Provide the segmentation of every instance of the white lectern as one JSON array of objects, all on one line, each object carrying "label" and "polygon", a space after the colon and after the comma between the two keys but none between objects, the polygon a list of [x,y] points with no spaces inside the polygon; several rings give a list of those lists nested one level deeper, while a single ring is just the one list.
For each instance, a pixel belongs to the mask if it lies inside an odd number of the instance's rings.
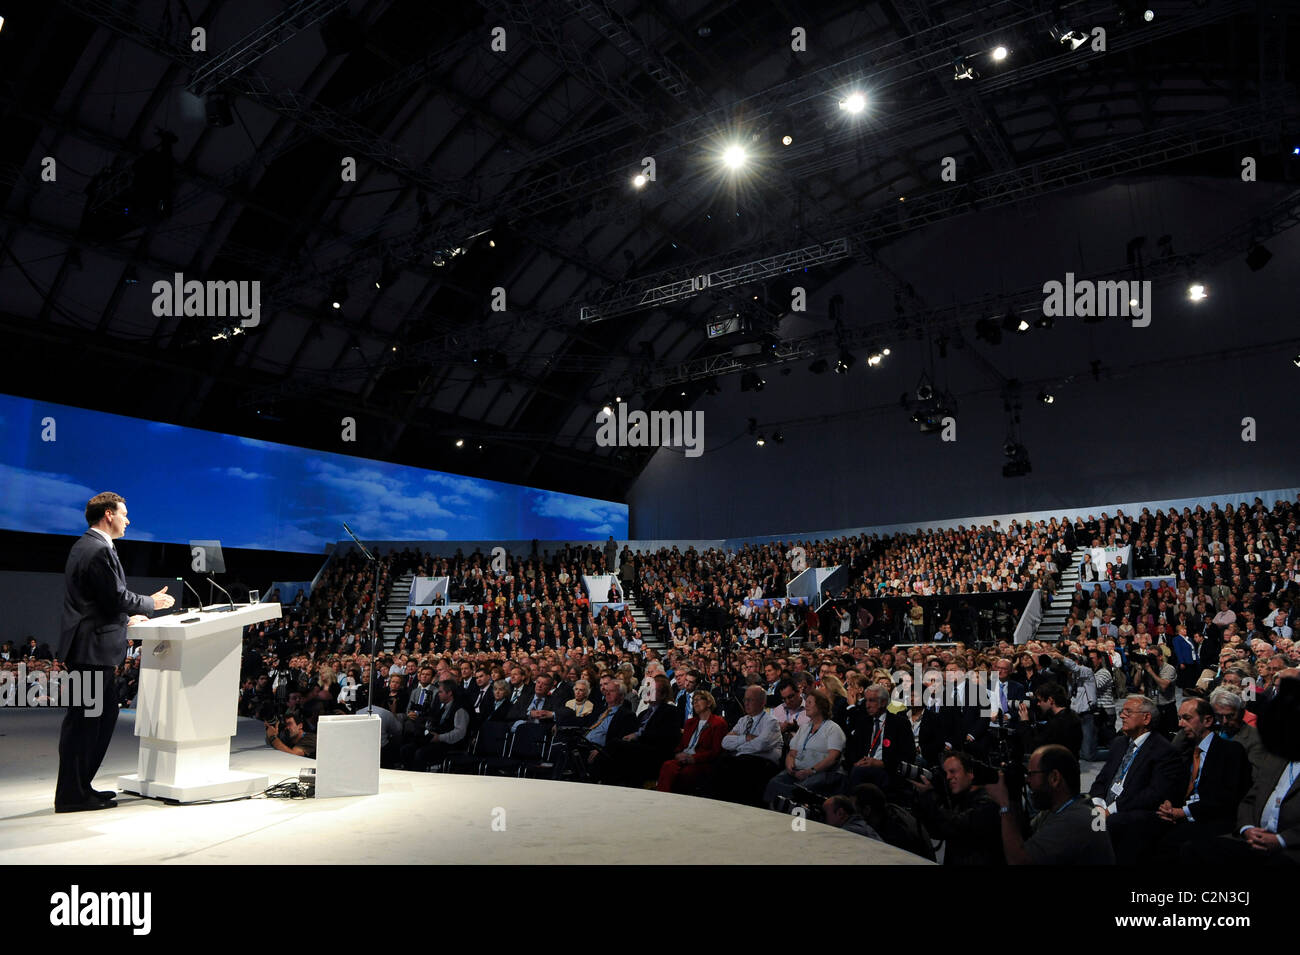
[{"label": "white lectern", "polygon": [[145,796],[188,802],[259,793],[268,787],[268,776],[229,770],[230,738],[236,733],[243,627],[281,617],[279,603],[236,605],[234,611],[206,610],[158,617],[129,629],[130,637],[141,640],[141,647],[135,735],[140,738],[138,773],[117,778],[120,789]]}]

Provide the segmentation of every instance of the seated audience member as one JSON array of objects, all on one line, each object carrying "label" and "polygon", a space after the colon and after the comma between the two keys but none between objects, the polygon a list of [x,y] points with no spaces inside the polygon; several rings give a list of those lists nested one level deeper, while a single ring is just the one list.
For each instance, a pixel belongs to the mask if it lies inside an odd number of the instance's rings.
[{"label": "seated audience member", "polygon": [[1095,814],[1104,810],[1094,808],[1081,794],[1079,762],[1064,746],[1052,745],[1034,750],[1030,757],[1025,782],[1040,813],[1035,819],[1033,832],[1029,839],[1025,840],[1019,806],[1009,793],[1003,776],[985,789],[998,806],[1002,817],[1002,840],[1006,861],[1013,865],[1104,865],[1116,862],[1115,850],[1108,833],[1095,824]]},{"label": "seated audience member", "polygon": [[316,733],[307,732],[302,711],[297,709],[292,709],[285,713],[282,722],[266,722],[266,743],[279,751],[312,759],[316,757]]},{"label": "seated audience member", "polygon": [[962,752],[950,752],[943,760],[940,786],[925,779],[911,781],[920,794],[916,807],[916,814],[933,837],[945,840],[944,865],[1002,865],[1005,861],[997,803],[981,788],[974,786],[974,763],[970,756]]},{"label": "seated audience member", "polygon": [[788,798],[793,792],[796,785],[817,793],[823,793],[839,788],[843,783],[840,761],[845,745],[845,733],[830,718],[830,703],[824,693],[814,690],[803,699],[809,722],[800,728],[791,742],[785,761],[785,771],[769,780],[764,795],[764,801],[775,809],[778,797]]},{"label": "seated audience member", "polygon": [[1260,709],[1257,727],[1268,757],[1255,777],[1253,787],[1237,808],[1236,834],[1186,843],[1179,856],[1184,862],[1200,866],[1247,864],[1293,867],[1300,865],[1300,678],[1287,678],[1280,681],[1277,694]]},{"label": "seated audience member", "polygon": [[670,756],[679,737],[675,707],[668,701],[671,697],[670,683],[665,675],[655,676],[648,708],[637,717],[638,727],[619,738],[609,739],[600,757],[592,764],[592,774],[603,782],[636,786],[657,773],[664,760]]},{"label": "seated audience member", "polygon": [[502,679],[492,682],[492,699],[483,712],[482,718],[484,722],[507,721],[512,721],[512,707],[509,696],[511,688],[507,680]]},{"label": "seated audience member", "polygon": [[1185,757],[1189,764],[1188,784],[1183,801],[1176,805],[1168,799],[1157,810],[1158,817],[1167,825],[1148,861],[1170,863],[1176,861],[1179,848],[1188,841],[1226,834],[1232,831],[1239,804],[1251,787],[1251,769],[1244,748],[1236,742],[1216,736],[1213,731],[1214,710],[1205,699],[1188,699],[1179,708],[1180,732],[1191,748]]},{"label": "seated audience member", "polygon": [[796,683],[791,679],[782,679],[777,685],[777,693],[780,703],[772,709],[772,715],[776,718],[784,739],[788,741],[802,726],[806,725],[809,719],[804,707],[804,701]]},{"label": "seated audience member", "polygon": [[1210,694],[1209,701],[1214,712],[1219,736],[1239,743],[1243,748],[1251,765],[1253,777],[1257,777],[1269,760],[1269,755],[1264,748],[1255,727],[1245,724],[1244,719],[1246,703],[1241,694],[1227,687],[1219,687]]},{"label": "seated audience member", "polygon": [[695,692],[691,699],[695,715],[686,722],[675,755],[661,765],[657,788],[662,792],[692,793],[697,790],[701,781],[712,769],[714,762],[721,752],[721,743],[728,730],[725,721],[714,712],[716,704],[712,694],[701,690]]},{"label": "seated audience member", "polygon": [[899,763],[912,763],[915,759],[915,744],[910,720],[905,714],[888,712],[890,691],[878,683],[865,688],[862,705],[850,711],[850,728],[845,756],[850,769],[846,782],[847,792],[864,783],[876,784],[887,792],[898,791],[902,785],[896,772]]},{"label": "seated audience member", "polygon": [[1187,779],[1186,770],[1173,745],[1155,731],[1158,714],[1157,703],[1145,696],[1129,695],[1120,710],[1124,738],[1117,737],[1111,747],[1108,759],[1092,785],[1089,795],[1105,817],[1105,830],[1111,836],[1118,863],[1132,865],[1161,833],[1162,824],[1155,811],[1165,802],[1183,798]]},{"label": "seated audience member", "polygon": [[526,692],[519,697],[512,711],[512,717],[515,722],[554,722],[557,708],[562,705],[557,700],[552,689],[552,677],[548,674],[541,674],[535,679],[532,695]]},{"label": "seated audience member", "polygon": [[826,799],[822,807],[826,824],[860,835],[879,842],[884,841],[878,833],[868,825],[863,816],[859,813],[853,800],[842,794],[836,794]]},{"label": "seated audience member", "polygon": [[585,679],[578,679],[573,686],[574,696],[566,701],[563,707],[557,714],[557,723],[561,725],[585,727],[592,725],[596,717],[595,705],[590,698],[590,683]]},{"label": "seated audience member", "polygon": [[447,679],[440,682],[436,700],[426,723],[422,740],[403,747],[402,762],[409,768],[420,772],[438,763],[449,753],[461,747],[468,733],[469,713],[459,701],[458,684],[455,680]]},{"label": "seated audience member", "polygon": [[767,695],[763,686],[755,684],[746,688],[743,700],[744,713],[720,744],[724,755],[716,763],[711,784],[712,792],[717,798],[756,806],[761,804],[761,796],[768,781],[778,770],[782,747],[781,731],[776,719],[766,708]]}]

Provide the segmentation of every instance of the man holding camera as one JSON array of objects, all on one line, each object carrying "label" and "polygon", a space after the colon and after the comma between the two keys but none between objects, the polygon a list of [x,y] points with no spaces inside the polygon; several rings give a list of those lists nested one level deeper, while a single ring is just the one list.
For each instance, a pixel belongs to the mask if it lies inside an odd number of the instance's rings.
[{"label": "man holding camera", "polygon": [[1007,863],[1013,865],[1092,865],[1115,864],[1116,856],[1105,826],[1097,823],[1101,810],[1095,810],[1081,794],[1079,763],[1065,747],[1052,745],[1038,748],[1031,754],[1025,780],[1036,808],[1042,810],[1032,823],[1032,836],[1025,839],[1018,805],[1012,800],[1003,773],[985,789],[999,807],[1003,850]]},{"label": "man holding camera", "polygon": [[312,759],[316,757],[316,735],[306,731],[302,710],[292,709],[285,714],[282,722],[277,720],[266,722],[266,743],[279,751]]},{"label": "man holding camera", "polygon": [[918,791],[917,813],[933,837],[945,839],[944,864],[956,866],[1002,865],[1005,861],[997,805],[982,787],[974,786],[976,762],[965,752],[950,752],[942,761],[944,781],[941,789],[937,789],[928,776],[910,781]]}]

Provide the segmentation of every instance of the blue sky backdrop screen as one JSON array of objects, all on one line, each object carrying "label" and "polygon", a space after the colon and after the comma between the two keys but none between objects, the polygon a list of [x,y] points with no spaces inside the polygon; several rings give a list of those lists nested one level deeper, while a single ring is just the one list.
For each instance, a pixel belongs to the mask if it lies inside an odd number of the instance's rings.
[{"label": "blue sky backdrop screen", "polygon": [[[363,540],[585,540],[627,537],[628,507],[622,504],[278,444],[0,395],[0,528],[40,533],[79,534],[85,531],[84,503],[96,493],[110,489],[126,497],[131,523],[126,539],[186,542],[192,539],[218,539],[227,547],[321,553],[325,544],[345,537],[340,523],[345,520]],[[42,440],[45,418],[54,418],[54,441]]]}]

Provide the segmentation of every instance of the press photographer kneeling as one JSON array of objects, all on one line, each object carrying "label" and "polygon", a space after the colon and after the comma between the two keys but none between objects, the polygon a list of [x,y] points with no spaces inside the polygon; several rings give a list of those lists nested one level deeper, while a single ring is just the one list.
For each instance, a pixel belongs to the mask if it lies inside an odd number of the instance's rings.
[{"label": "press photographer kneeling", "polygon": [[975,761],[965,752],[949,752],[942,760],[943,781],[937,784],[929,773],[923,771],[910,781],[919,793],[916,812],[932,837],[945,840],[944,864],[957,866],[968,865],[1001,865],[1005,862],[998,805],[976,782],[978,768]]}]

